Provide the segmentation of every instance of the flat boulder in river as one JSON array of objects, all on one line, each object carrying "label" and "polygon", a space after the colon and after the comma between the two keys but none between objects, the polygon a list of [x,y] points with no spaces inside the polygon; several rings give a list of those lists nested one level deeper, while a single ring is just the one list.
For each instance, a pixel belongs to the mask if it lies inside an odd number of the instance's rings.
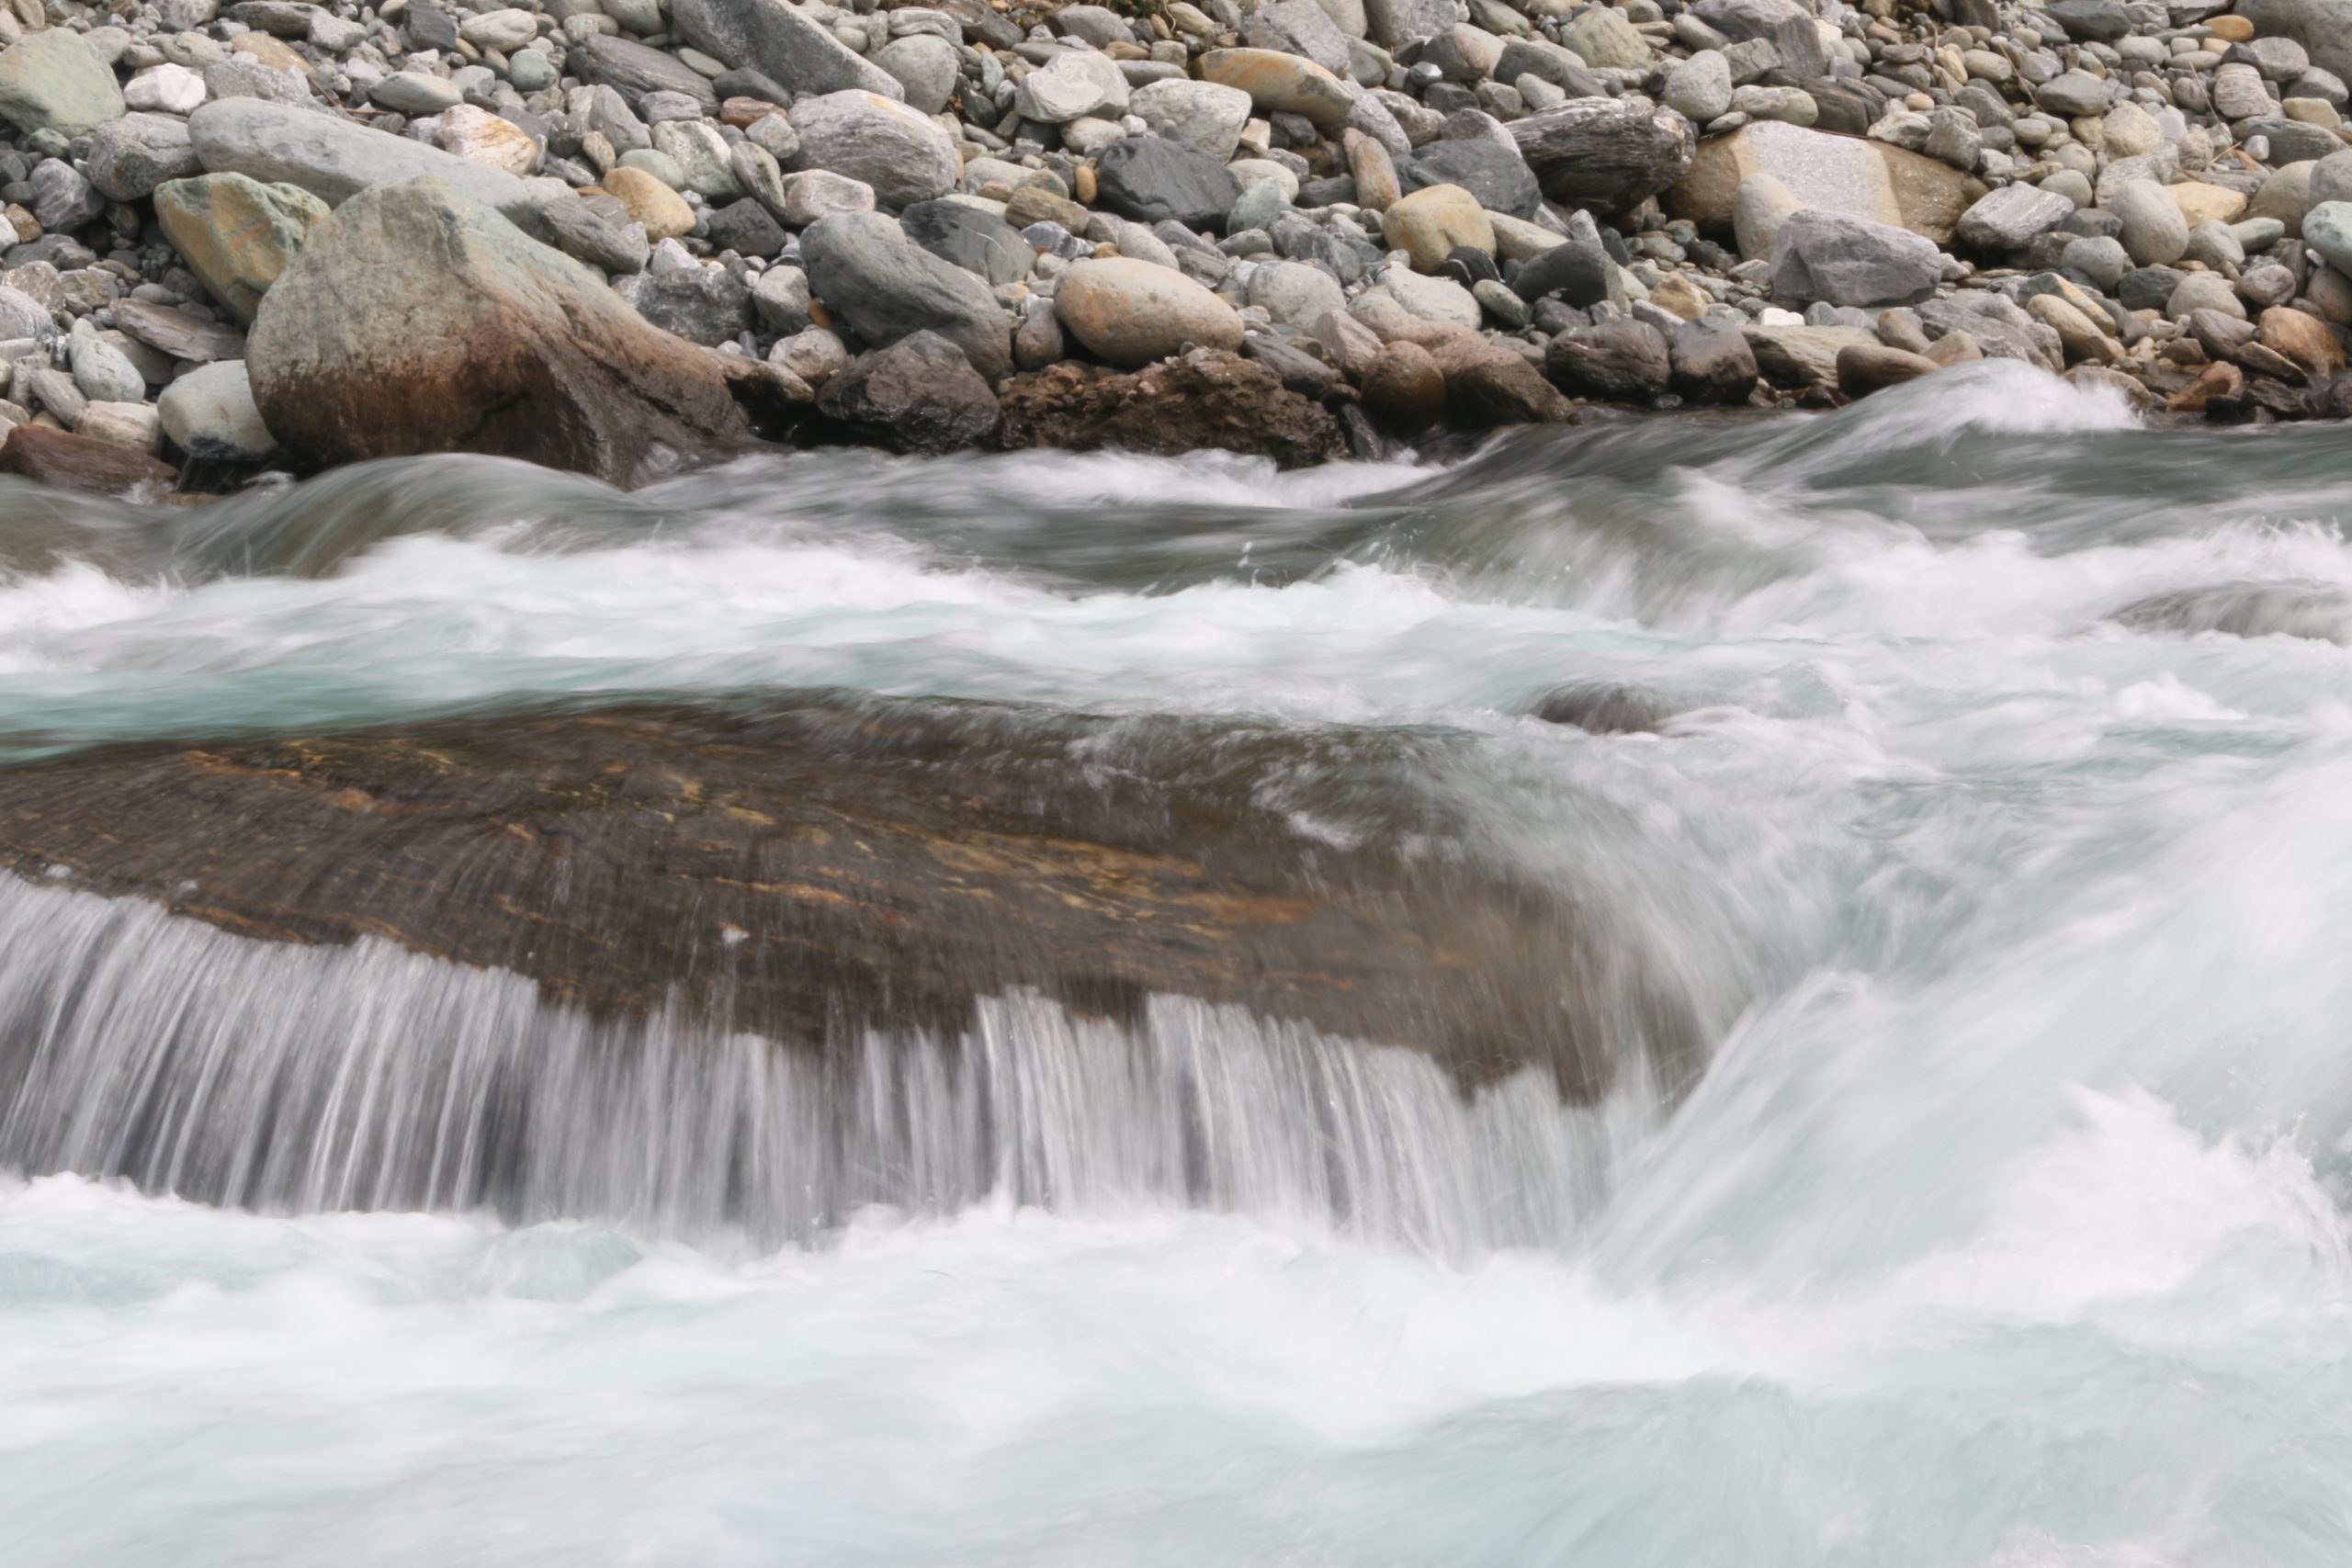
[{"label": "flat boulder in river", "polygon": [[248,345],[254,400],[268,427],[296,459],[317,466],[451,450],[515,457],[628,485],[747,445],[750,436],[712,355],[644,321],[584,265],[535,241],[460,187],[435,178],[363,190],[320,224],[264,298]]},{"label": "flat boulder in river", "polygon": [[[1428,1050],[1469,1083],[1538,1065],[1574,1095],[1598,1093],[1627,1049],[1690,1044],[1690,1029],[1555,892],[1462,857],[1427,852],[1430,802],[1394,782],[1427,762],[1410,735],[1108,721],[1022,708],[782,696],[743,709],[644,709],[465,719],[322,737],[104,749],[0,773],[0,862],[31,881],[157,900],[179,914],[265,941],[343,944],[365,937],[535,979],[550,1000],[619,1018],[685,1010],[799,1049],[853,1048],[866,1030],[959,1032],[980,998],[1035,989],[1085,1011],[1125,1017],[1153,994],[1193,998],[1356,1039]],[[1299,810],[1358,825],[1362,840],[1301,830]]]}]

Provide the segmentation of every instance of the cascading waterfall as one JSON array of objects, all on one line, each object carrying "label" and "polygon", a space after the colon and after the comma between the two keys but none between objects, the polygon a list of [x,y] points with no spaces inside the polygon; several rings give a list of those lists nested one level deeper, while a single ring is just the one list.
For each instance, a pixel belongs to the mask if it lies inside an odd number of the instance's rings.
[{"label": "cascading waterfall", "polygon": [[0,881],[0,1162],[23,1169],[126,1177],[148,1190],[279,1211],[492,1208],[512,1221],[590,1216],[684,1235],[740,1229],[769,1241],[808,1239],[872,1203],[946,1213],[989,1197],[1076,1210],[1160,1201],[1250,1212],[1324,1215],[1352,1232],[1458,1255],[1503,1245],[1548,1245],[1572,1235],[1657,1104],[1650,1085],[1634,1082],[1591,1109],[1565,1104],[1547,1076],[1531,1072],[1468,1097],[1422,1054],[1364,1045],[1182,998],[1155,998],[1138,1026],[1081,1017],[1035,995],[990,998],[961,1039],[866,1035],[849,1050],[821,1055],[709,1027],[681,1010],[643,1021],[602,1020],[543,999],[527,979],[418,955],[368,938],[350,947],[301,947],[235,937],[145,904]]},{"label": "cascading waterfall", "polygon": [[[1,543],[0,994],[0,1563],[44,1568],[467,1564],[1607,1564],[1611,1568],[2335,1568],[2352,1558],[2352,1094],[2342,1065],[2352,897],[2352,489],[2335,430],[2146,430],[2114,399],[1988,362],[1818,417],[1668,419],[1512,437],[1450,469],[1352,467],[1284,477],[1231,458],[762,458],[628,494],[475,458],[369,466],[186,514],[46,496]],[[1337,856],[1369,840],[1403,868],[1482,868],[1571,908],[1633,999],[1595,1010],[1623,1071],[1584,1102],[1540,1069],[1480,1076],[1418,1036],[1380,1043],[1202,998],[985,987],[963,1021],[783,1040],[691,992],[636,1012],[569,997],[562,965],[418,942],[415,919],[497,858],[458,855],[377,934],[312,931],[345,841],[325,835],[286,895],[156,880],[193,842],[136,803],[47,795],[35,823],[7,781],[177,747],[229,751],[250,737],[424,732],[789,688],[1089,717],[1056,759],[1096,782],[1204,772],[1216,736],[1255,747],[1246,807]],[[336,817],[361,847],[422,829],[395,776]],[[153,834],[52,868],[31,847],[63,816]],[[252,847],[329,817],[237,815],[219,795],[208,828]],[[1685,1059],[1634,1049],[1661,1014],[1692,1021]],[[561,801],[482,817],[553,844]],[[1383,886],[1408,912],[1451,893],[1434,873]]]}]

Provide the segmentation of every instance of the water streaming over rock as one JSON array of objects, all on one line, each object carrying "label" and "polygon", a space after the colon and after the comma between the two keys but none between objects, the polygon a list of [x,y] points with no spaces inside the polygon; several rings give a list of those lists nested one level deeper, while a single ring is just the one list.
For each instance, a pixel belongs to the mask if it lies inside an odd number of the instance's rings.
[{"label": "water streaming over rock", "polygon": [[875,1029],[813,1055],[680,1008],[616,1014],[386,935],[308,943],[244,930],[194,891],[108,886],[85,869],[0,881],[0,1550],[8,1563],[1423,1563],[2013,1568],[2318,1568],[2352,1559],[2352,1081],[2341,1066],[2352,997],[2352,655],[2345,648],[2352,480],[2335,431],[2147,431],[2099,396],[1988,364],[1815,418],[1658,421],[1510,440],[1448,471],[1037,457],[921,463],[815,455],[748,463],[629,495],[465,458],[360,469],[187,515],[6,492],[0,733],[11,766],[141,747],[810,689],[1089,716],[1066,759],[1105,778],[1185,752],[1128,746],[1136,733],[1400,737],[1378,769],[1306,745],[1249,793],[1301,840],[1379,847],[1555,894],[1700,1030],[1703,1072],[1659,1071],[1652,1052],[1588,1102],[1538,1071],[1470,1082],[1433,1054],[1170,994],[1108,1011],[1005,989],[955,1029]]}]

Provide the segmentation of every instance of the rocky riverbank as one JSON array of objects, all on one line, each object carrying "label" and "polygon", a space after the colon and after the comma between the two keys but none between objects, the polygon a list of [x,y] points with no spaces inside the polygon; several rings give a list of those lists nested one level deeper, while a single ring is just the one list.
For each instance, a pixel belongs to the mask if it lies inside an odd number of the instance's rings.
[{"label": "rocky riverbank", "polygon": [[1230,446],[1295,465],[1453,432],[1577,419],[1581,404],[1824,406],[1986,355],[2020,359],[2186,415],[2253,422],[2352,412],[2352,149],[2345,131],[2352,0],[1270,0],[1032,8],[1022,0],[796,6],[781,0],[574,0],[464,10],[435,0],[163,0],[153,5],[7,0],[0,50],[0,470],[96,490],[225,489],[260,472],[446,449],[506,453],[628,483],[767,441],[859,440],[914,452],[994,446]]}]

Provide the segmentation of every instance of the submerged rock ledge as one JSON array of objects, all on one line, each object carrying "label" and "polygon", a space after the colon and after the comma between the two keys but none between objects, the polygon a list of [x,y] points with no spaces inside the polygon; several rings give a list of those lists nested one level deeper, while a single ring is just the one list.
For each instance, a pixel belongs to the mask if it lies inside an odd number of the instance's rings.
[{"label": "submerged rock ledge", "polygon": [[811,696],[733,711],[644,709],[460,720],[330,736],[107,749],[0,773],[0,862],[31,882],[158,900],[176,913],[264,941],[335,944],[374,935],[420,953],[532,977],[549,997],[603,1013],[648,1014],[680,1004],[727,1027],[822,1050],[871,1027],[949,1033],[968,1026],[977,998],[1032,987],[1081,1009],[1126,1016],[1152,993],[1191,997],[1365,1041],[1427,1049],[1469,1083],[1546,1065],[1573,1096],[1598,1094],[1634,1049],[1683,1057],[1699,1047],[1691,1020],[1645,987],[1638,964],[1555,893],[1454,855],[1401,850],[1428,809],[1400,796],[1354,847],[1305,831],[1273,798],[1303,778],[1330,781],[1332,812],[1351,812],[1414,742],[1382,733],[1298,735],[1155,721],[1140,725],[952,704],[876,704]]},{"label": "submerged rock ledge", "polygon": [[2346,136],[2351,0],[1257,0],[1052,6],[1020,0],[837,6],[823,0],[371,0],[19,4],[0,12],[0,426],[45,433],[0,445],[0,470],[95,490],[219,491],[255,472],[453,449],[513,455],[631,485],[762,440],[865,442],[905,452],[1030,445],[1230,447],[1294,464],[1500,426],[1576,420],[1581,405],[1825,407],[1978,357],[2014,358],[2188,417],[2255,423],[2352,412],[2352,139]]}]

